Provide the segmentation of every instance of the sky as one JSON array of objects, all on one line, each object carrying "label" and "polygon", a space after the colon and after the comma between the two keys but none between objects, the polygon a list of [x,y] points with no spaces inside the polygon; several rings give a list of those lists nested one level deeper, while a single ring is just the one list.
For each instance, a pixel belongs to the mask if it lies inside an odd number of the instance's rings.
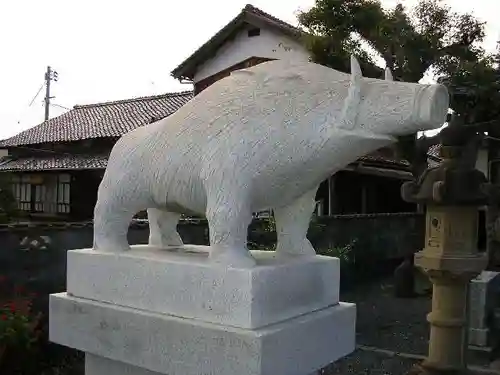
[{"label": "sky", "polygon": [[[0,90],[0,139],[7,138],[42,122],[44,114],[43,101],[44,87],[33,102],[33,99],[42,86],[46,68],[49,64],[58,74],[58,82],[52,82],[52,104],[49,117],[60,115],[77,104],[85,104],[144,96],[191,89],[190,85],[181,84],[169,75],[172,70],[241,11],[249,0],[185,0],[181,1],[169,0],[18,0],[14,1],[0,0],[0,70],[2,74]],[[496,40],[500,39],[500,25],[496,21],[500,12],[500,2],[496,0],[444,0],[459,12],[471,12],[480,19],[487,22],[487,39],[484,46],[490,50],[494,49]],[[253,5],[285,21],[296,24],[296,10],[306,10],[314,4],[314,0],[253,0]],[[381,0],[387,6],[394,6],[398,0]],[[410,6],[418,0],[402,0],[403,4]]]}]

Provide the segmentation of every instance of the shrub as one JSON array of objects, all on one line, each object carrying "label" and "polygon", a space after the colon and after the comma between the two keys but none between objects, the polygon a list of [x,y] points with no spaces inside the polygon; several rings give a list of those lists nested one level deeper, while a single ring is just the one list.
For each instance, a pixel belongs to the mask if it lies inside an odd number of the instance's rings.
[{"label": "shrub", "polygon": [[[0,277],[1,291],[2,300],[0,307],[0,373],[5,374],[22,374],[27,373],[23,370],[33,365],[29,360],[27,354],[33,351],[40,337],[39,325],[41,316],[32,312],[32,301],[33,295],[28,295],[22,287],[14,287],[11,291],[8,287],[8,282],[4,277]],[[19,361],[21,355],[25,360]]]},{"label": "shrub", "polygon": [[15,347],[23,349],[29,349],[36,340],[36,329],[38,321],[37,317],[30,316],[30,301],[24,300],[10,301],[0,309],[0,347],[4,349],[7,348]]},{"label": "shrub", "polygon": [[357,241],[354,239],[349,243],[343,246],[329,247],[325,249],[318,249],[319,255],[329,256],[339,258],[341,264],[348,265],[355,265],[356,261],[354,248]]}]

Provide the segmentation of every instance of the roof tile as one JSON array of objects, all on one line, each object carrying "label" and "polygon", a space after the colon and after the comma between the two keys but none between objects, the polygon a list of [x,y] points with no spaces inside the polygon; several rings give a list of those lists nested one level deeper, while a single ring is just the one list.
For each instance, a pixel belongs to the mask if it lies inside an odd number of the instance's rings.
[{"label": "roof tile", "polygon": [[108,157],[105,155],[66,155],[39,156],[12,158],[4,157],[0,163],[0,172],[14,171],[18,172],[29,171],[64,170],[70,169],[74,170],[95,169],[106,169]]},{"label": "roof tile", "polygon": [[428,155],[435,158],[441,158],[440,154],[441,144],[435,144],[430,147],[428,151]]},{"label": "roof tile", "polygon": [[109,102],[86,105],[77,105],[71,110],[57,117],[53,118],[38,125],[0,142],[0,147],[10,147],[55,142],[64,142],[107,137],[118,137],[136,128],[150,123],[152,118],[159,119],[170,115],[191,99],[193,95],[191,91],[175,93],[169,93],[161,95]]}]

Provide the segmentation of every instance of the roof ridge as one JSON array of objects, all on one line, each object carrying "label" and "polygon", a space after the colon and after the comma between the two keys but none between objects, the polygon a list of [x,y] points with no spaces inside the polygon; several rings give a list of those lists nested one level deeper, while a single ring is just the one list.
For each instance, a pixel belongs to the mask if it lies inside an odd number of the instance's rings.
[{"label": "roof ridge", "polygon": [[182,96],[190,94],[194,94],[192,90],[185,90],[187,91],[171,92],[161,94],[149,96],[144,96],[118,100],[102,102],[88,104],[78,105],[74,105],[73,109],[78,109],[96,107],[111,105],[119,104],[130,103],[148,100],[152,100],[177,96]]},{"label": "roof ridge", "polygon": [[266,18],[270,21],[276,22],[284,26],[285,26],[289,27],[298,31],[303,31],[298,27],[291,24],[279,18],[272,15],[272,14],[268,13],[252,4],[248,3],[249,4],[246,4],[242,11],[243,12],[248,12],[260,17],[264,17]]}]

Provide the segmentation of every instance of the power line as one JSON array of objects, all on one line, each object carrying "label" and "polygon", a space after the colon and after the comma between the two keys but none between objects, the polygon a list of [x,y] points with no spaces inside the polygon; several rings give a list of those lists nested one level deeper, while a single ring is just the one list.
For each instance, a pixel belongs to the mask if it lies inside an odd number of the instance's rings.
[{"label": "power line", "polygon": [[54,103],[50,103],[51,106],[53,106],[68,110],[71,110],[71,108],[65,107],[65,106]]},{"label": "power line", "polygon": [[35,95],[30,102],[28,106],[22,113],[18,119],[17,122],[19,125],[21,122],[21,117],[26,113],[27,109],[31,107],[42,90],[45,84],[45,81],[40,87]]},{"label": "power line", "polygon": [[31,101],[29,105],[30,108],[40,93],[43,88],[45,84],[46,83],[42,83],[42,84],[38,90],[36,94]]}]

